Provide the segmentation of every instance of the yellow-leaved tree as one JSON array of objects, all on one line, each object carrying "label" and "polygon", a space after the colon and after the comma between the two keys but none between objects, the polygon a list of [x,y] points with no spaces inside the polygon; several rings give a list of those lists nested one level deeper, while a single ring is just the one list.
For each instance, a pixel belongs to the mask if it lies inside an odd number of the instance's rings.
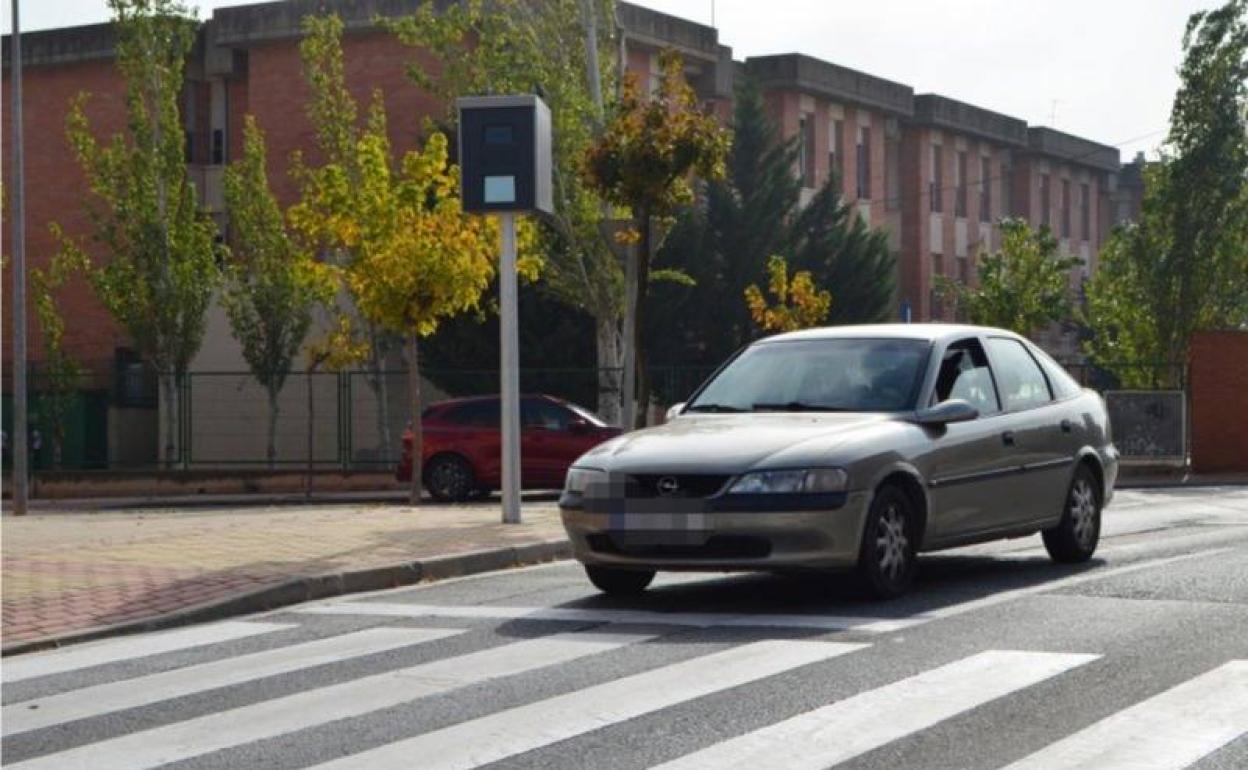
[{"label": "yellow-leaved tree", "polygon": [[828,317],[832,299],[829,290],[818,290],[809,271],[798,271],[789,279],[787,261],[779,255],[773,255],[768,259],[769,292],[775,299],[776,304],[769,306],[758,285],[752,284],[745,289],[745,300],[753,321],[763,330],[769,332],[784,332],[813,327],[822,324]]},{"label": "yellow-leaved tree", "polygon": [[406,339],[414,462],[410,492],[411,504],[418,504],[422,493],[421,454],[419,338],[433,333],[443,318],[476,308],[494,275],[499,231],[493,221],[462,212],[457,167],[449,162],[447,138],[441,133],[431,133],[422,149],[410,151],[394,167],[382,101],[377,95],[364,130],[348,152],[355,179],[351,180],[343,164],[332,163],[302,171],[305,195],[290,211],[292,224],[311,239],[351,253],[352,260],[341,268],[357,310],[367,321]]}]

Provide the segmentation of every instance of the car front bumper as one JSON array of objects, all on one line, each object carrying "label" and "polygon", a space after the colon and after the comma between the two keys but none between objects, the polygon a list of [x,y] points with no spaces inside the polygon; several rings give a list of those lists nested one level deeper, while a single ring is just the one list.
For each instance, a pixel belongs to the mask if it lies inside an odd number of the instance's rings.
[{"label": "car front bumper", "polygon": [[700,571],[842,569],[856,565],[870,494],[864,490],[839,496],[836,506],[816,509],[807,505],[791,508],[741,510],[741,503],[724,501],[703,506],[670,506],[674,508],[703,508],[699,510],[665,510],[660,500],[643,501],[648,505],[630,505],[628,500],[618,506],[562,507],[562,519],[578,560],[587,564],[667,570]]}]

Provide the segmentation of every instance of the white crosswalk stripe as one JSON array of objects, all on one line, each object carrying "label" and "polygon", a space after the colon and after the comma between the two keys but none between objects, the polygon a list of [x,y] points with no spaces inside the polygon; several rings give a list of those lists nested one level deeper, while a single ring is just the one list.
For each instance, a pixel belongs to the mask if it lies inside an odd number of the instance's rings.
[{"label": "white crosswalk stripe", "polygon": [[849,630],[871,633],[889,633],[928,621],[932,618],[922,613],[899,619],[859,616],[840,616],[807,614],[749,614],[666,612],[555,607],[538,607],[483,605],[451,606],[400,603],[360,602],[336,602],[299,608],[299,613],[323,615],[354,615],[413,618],[435,617],[479,619],[509,619],[548,620],[599,623],[631,623],[651,625],[675,625],[695,627],[732,626],[807,628],[832,631]]},{"label": "white crosswalk stripe", "polygon": [[321,770],[368,767],[372,770],[407,770],[413,766],[413,757],[420,757],[421,770],[445,770],[480,766],[697,698],[860,649],[868,645],[829,642],[780,640],[751,643],[489,715],[317,766]]},{"label": "white crosswalk stripe", "polygon": [[211,714],[58,752],[10,765],[13,770],[43,768],[50,770],[135,770],[157,766],[347,718],[354,717],[473,684],[558,664],[650,639],[654,635],[637,633],[579,632],[532,639],[400,669]]},{"label": "white crosswalk stripe", "polygon": [[707,748],[662,765],[662,770],[718,770],[729,768],[784,767],[788,770],[817,770],[842,762],[1010,693],[1032,685],[1095,659],[1095,655],[1010,651],[988,651],[837,702]]},{"label": "white crosswalk stripe", "polygon": [[10,683],[43,676],[197,647],[298,627],[291,624],[230,621],[140,636],[89,644],[61,651],[37,653],[6,660],[0,665],[4,681]]},{"label": "white crosswalk stripe", "polygon": [[1235,660],[1108,717],[1009,766],[1008,770],[1176,770],[1187,766],[1242,735],[1248,735],[1248,660]]},{"label": "white crosswalk stripe", "polygon": [[[221,658],[207,645],[292,628],[287,624],[235,622],[138,637],[47,655],[15,659],[21,679],[205,647],[204,661],[133,676],[130,669],[110,669],[123,678],[100,683],[93,674],[80,689],[8,703],[2,709],[6,768],[102,770],[152,768],[233,748],[241,765],[262,766],[299,733],[321,749],[303,755],[318,770],[385,770],[474,768],[550,747],[603,730],[739,687],[745,698],[774,677],[859,651],[839,666],[854,667],[872,659],[869,643],[803,639],[741,641],[673,663],[654,657],[668,645],[650,645],[639,659],[650,661],[644,670],[596,684],[525,698],[518,682],[503,684],[514,699],[505,707],[488,707],[459,722],[436,719],[423,728],[356,741],[356,730],[335,723],[532,671],[562,682],[559,665],[597,655],[614,656],[627,646],[675,635],[682,640],[711,635],[695,628],[799,624],[803,616],[742,616],[712,613],[675,614],[666,623],[652,619],[665,613],[628,610],[478,606],[454,608],[463,619],[523,618],[655,624],[652,628],[607,627],[515,640],[465,653],[470,628],[373,627]],[[990,649],[846,696],[748,732],[730,735],[657,766],[659,770],[688,770],[775,767],[797,770],[833,767],[927,730],[957,729],[952,720],[1100,659],[1099,654]],[[1179,770],[1248,733],[1248,660],[1233,660],[1048,744],[1004,770]],[[422,649],[421,662],[333,684],[311,684],[296,692],[207,713],[178,699],[217,693],[272,677],[440,641],[447,647]],[[92,742],[31,758],[30,751],[47,751],[47,727],[73,732],[77,721],[104,715],[117,715],[91,725],[114,731]],[[343,602],[321,606],[331,614],[373,614],[407,619],[442,613],[441,606]],[[182,720],[144,728],[144,719],[167,719],[189,705]]]},{"label": "white crosswalk stripe", "polygon": [[456,629],[374,628],[293,645],[171,670],[145,676],[97,685],[52,696],[4,706],[2,719],[4,735],[9,736],[62,723],[127,709],[250,681],[453,636],[464,632]]}]

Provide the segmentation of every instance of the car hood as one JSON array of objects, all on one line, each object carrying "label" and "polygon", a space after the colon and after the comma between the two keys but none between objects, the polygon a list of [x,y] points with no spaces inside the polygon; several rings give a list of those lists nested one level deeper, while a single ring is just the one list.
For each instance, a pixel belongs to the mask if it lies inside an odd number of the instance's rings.
[{"label": "car hood", "polygon": [[896,415],[873,413],[749,413],[743,414],[687,415],[661,426],[630,432],[600,445],[581,457],[576,464],[616,472],[671,472],[738,473],[760,465],[777,467],[817,463],[827,458],[832,451],[849,439],[892,432],[899,425]]}]

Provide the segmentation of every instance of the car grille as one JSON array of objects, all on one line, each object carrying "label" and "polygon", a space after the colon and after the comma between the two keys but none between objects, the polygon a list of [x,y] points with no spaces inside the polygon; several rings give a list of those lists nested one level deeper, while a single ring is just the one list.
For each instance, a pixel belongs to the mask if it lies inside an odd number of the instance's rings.
[{"label": "car grille", "polygon": [[[764,558],[771,553],[772,543],[765,538],[753,536],[719,535],[711,537],[704,544],[689,544],[646,542],[644,536],[639,542],[601,533],[588,535],[587,541],[591,549],[598,553],[648,558],[732,559],[745,558]],[[660,539],[664,533],[656,533],[656,539]]]},{"label": "car grille", "polygon": [[637,474],[627,476],[626,498],[658,498],[663,497],[686,498],[703,498],[712,496],[721,490],[731,477],[727,475],[697,474]]}]

